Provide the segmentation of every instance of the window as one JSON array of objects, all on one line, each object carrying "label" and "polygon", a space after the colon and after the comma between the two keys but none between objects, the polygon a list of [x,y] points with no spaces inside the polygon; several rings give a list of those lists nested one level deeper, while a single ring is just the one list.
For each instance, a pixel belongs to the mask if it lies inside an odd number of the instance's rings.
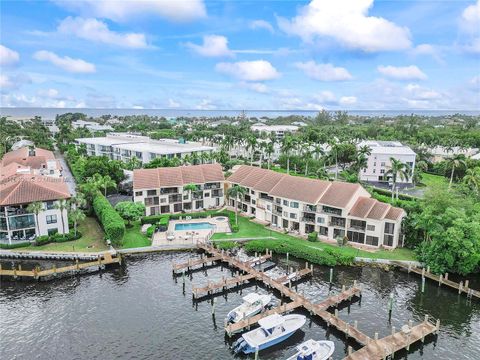
[{"label": "window", "polygon": [[271,205],[267,204],[266,209],[267,207],[267,210],[271,211]]},{"label": "window", "polygon": [[362,244],[364,243],[365,234],[363,233],[348,231],[347,235],[349,240],[350,241]]},{"label": "window", "polygon": [[381,166],[384,167],[385,166],[385,162],[381,162]]},{"label": "window", "polygon": [[294,213],[290,213],[290,218],[292,219],[296,219],[297,217],[298,216]]},{"label": "window", "polygon": [[284,206],[288,206],[289,202],[288,204],[288,200],[283,200],[283,204]]},{"label": "window", "polygon": [[323,226],[320,226],[319,229],[319,234],[323,236],[328,236],[328,228]]},{"label": "window", "polygon": [[375,168],[374,170],[373,168],[373,174],[377,173],[376,172]]},{"label": "window", "polygon": [[[373,225],[367,225],[367,230],[370,231],[375,231],[375,226]],[[378,239],[377,240],[378,242]]]},{"label": "window", "polygon": [[48,235],[53,235],[57,233],[58,233],[58,229],[56,228],[52,228],[47,230],[48,231]]},{"label": "window", "polygon": [[135,154],[137,158],[141,159],[142,157],[142,152],[138,152],[138,150]]},{"label": "window", "polygon": [[325,218],[321,217],[317,218],[317,223],[322,224],[326,223],[325,222]]},{"label": "window", "polygon": [[380,172],[381,174],[385,174],[385,169],[381,169]]},{"label": "window", "polygon": [[290,207],[295,208],[299,208],[299,203],[297,202],[292,202],[294,201],[290,202]]},{"label": "window", "polygon": [[143,195],[143,191],[137,191],[136,193],[135,191],[135,196],[142,196]]},{"label": "window", "polygon": [[49,210],[53,209],[55,208],[55,204],[54,201],[47,201],[46,204],[46,209]]},{"label": "window", "polygon": [[386,246],[393,246],[393,242],[394,236],[392,235],[386,234],[385,233],[384,238],[383,244]]},{"label": "window", "polygon": [[210,197],[210,193],[209,192],[205,192],[204,195],[204,197]]},{"label": "window", "polygon": [[345,230],[335,229],[334,228],[333,236],[335,239],[339,237],[342,238],[344,238],[345,234]]},{"label": "window", "polygon": [[322,206],[322,210],[324,213],[340,215],[342,214],[342,210],[340,209],[335,208],[327,206]]},{"label": "window", "polygon": [[256,202],[253,198],[252,200],[252,204],[255,205],[256,203]]},{"label": "window", "polygon": [[373,164],[374,168],[376,166],[376,162],[374,162]]},{"label": "window", "polygon": [[385,234],[394,234],[394,232],[395,224],[393,223],[387,223],[389,222],[385,223]]},{"label": "window", "polygon": [[251,190],[251,194],[254,195],[255,193],[255,191],[253,190]]},{"label": "window", "polygon": [[366,244],[369,245],[378,246],[379,240],[379,238],[377,237],[371,236],[367,236],[366,239]]},{"label": "window", "polygon": [[46,223],[48,224],[52,224],[57,223],[57,215],[47,215],[46,218]]},{"label": "window", "polygon": [[157,191],[155,190],[147,190],[147,196],[153,196],[157,194]]}]

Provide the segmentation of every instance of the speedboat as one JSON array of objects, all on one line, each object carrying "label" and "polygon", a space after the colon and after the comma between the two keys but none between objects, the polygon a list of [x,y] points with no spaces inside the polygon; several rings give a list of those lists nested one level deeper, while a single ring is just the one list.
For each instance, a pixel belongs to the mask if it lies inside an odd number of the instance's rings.
[{"label": "speedboat", "polygon": [[253,353],[267,348],[277,344],[287,339],[292,335],[306,323],[306,316],[295,314],[284,315],[274,314],[258,320],[260,327],[244,334],[233,345],[233,349],[235,353],[243,352],[245,354]]},{"label": "speedboat", "polygon": [[287,359],[288,360],[328,360],[333,353],[335,348],[333,341],[317,341],[310,339],[296,347],[297,353]]},{"label": "speedboat", "polygon": [[271,299],[271,295],[260,295],[256,293],[250,293],[243,297],[243,303],[239,306],[229,312],[226,319],[228,324],[231,322],[235,323],[253,316],[259,313],[270,303]]}]

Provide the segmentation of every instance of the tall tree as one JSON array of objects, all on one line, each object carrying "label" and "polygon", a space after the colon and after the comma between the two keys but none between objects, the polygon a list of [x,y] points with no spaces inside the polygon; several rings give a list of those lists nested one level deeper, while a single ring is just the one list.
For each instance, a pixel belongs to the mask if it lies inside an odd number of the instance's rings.
[{"label": "tall tree", "polygon": [[106,198],[107,194],[107,190],[110,188],[117,188],[117,184],[115,182],[109,175],[105,175],[105,176],[99,178],[98,181],[100,188],[102,188],[104,191],[104,195]]},{"label": "tall tree", "polygon": [[238,217],[239,199],[243,199],[246,193],[247,193],[247,189],[244,187],[234,184],[233,186],[228,189],[226,194],[228,199],[233,198],[235,198],[235,208],[236,224],[238,227]]},{"label": "tall tree", "polygon": [[77,235],[77,228],[78,222],[83,221],[86,217],[85,213],[79,208],[75,208],[75,209],[70,210],[69,214],[69,218],[73,221],[74,227],[74,232],[75,238]]},{"label": "tall tree", "polygon": [[67,201],[63,199],[59,199],[61,200],[58,200],[55,206],[55,208],[59,210],[60,212],[61,221],[62,225],[63,236],[65,236],[65,229],[64,216],[63,216],[65,211],[68,211],[69,206]]},{"label": "tall tree", "polygon": [[480,187],[480,167],[474,167],[476,168],[466,170],[466,173],[463,179],[463,182],[468,186],[477,194],[479,193]]},{"label": "tall tree", "polygon": [[451,172],[449,186],[449,190],[451,187],[453,182],[454,174],[456,169],[462,166],[466,167],[466,160],[465,155],[461,154],[457,154],[453,156],[446,159],[447,165],[451,168]]},{"label": "tall tree", "polygon": [[35,219],[37,234],[39,235],[40,233],[38,217],[39,213],[43,210],[43,203],[41,202],[32,202],[34,203],[30,203],[27,207],[27,212],[32,213],[35,215]]},{"label": "tall tree", "polygon": [[292,135],[286,134],[288,135],[285,135],[282,141],[281,149],[287,159],[287,174],[289,174],[290,166],[290,159],[291,153],[296,147],[296,139],[291,136]]},{"label": "tall tree", "polygon": [[407,181],[409,179],[411,170],[408,165],[395,158],[391,157],[390,160],[390,168],[386,171],[385,176],[388,177],[390,176],[392,181],[392,199],[393,201],[397,183],[398,179]]}]

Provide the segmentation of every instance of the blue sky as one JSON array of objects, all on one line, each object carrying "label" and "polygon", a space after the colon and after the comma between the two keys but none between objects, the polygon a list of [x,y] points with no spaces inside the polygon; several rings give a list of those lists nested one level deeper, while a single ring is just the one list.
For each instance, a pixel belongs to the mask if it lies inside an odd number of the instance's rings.
[{"label": "blue sky", "polygon": [[256,1],[150,0],[146,1],[62,0],[46,1],[7,1],[1,5],[0,66],[1,107],[52,107],[226,109],[392,109],[432,110],[441,109],[480,110],[480,1],[377,1],[370,0]]}]

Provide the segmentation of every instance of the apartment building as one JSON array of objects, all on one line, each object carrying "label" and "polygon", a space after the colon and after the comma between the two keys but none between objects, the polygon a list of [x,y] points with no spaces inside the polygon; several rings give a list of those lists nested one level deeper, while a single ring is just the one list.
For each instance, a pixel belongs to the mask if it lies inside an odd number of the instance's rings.
[{"label": "apartment building", "polygon": [[[368,146],[370,149],[370,154],[368,158],[366,167],[360,170],[360,180],[375,183],[384,183],[390,181],[390,177],[385,175],[391,167],[391,163],[390,159],[393,158],[409,165],[412,175],[415,167],[416,153],[411,148],[396,141],[363,141],[358,144],[358,148],[364,146]],[[397,178],[397,184],[412,184],[412,176],[410,175],[408,179]]]},{"label": "apartment building", "polygon": [[251,126],[251,131],[257,131],[261,133],[266,133],[268,134],[273,133],[276,135],[277,139],[282,140],[286,133],[293,133],[297,132],[299,128],[298,126],[290,125],[266,125],[262,123],[257,123]]},{"label": "apartment building", "polygon": [[[5,154],[0,163],[0,242],[7,243],[30,241],[34,240],[37,236],[57,233],[65,233],[69,232],[68,221],[68,214],[66,210],[60,211],[56,206],[60,200],[71,198],[67,185],[63,179],[61,166],[49,150],[22,148]],[[35,202],[39,202],[43,205],[41,211],[36,215],[28,211],[28,205]]]},{"label": "apartment building", "polygon": [[[133,171],[133,179],[134,201],[144,203],[146,207],[146,215],[153,215],[170,213],[200,211],[204,209],[218,208],[224,206],[225,180],[221,166],[218,164],[204,164],[202,165],[184,166],[172,168],[138,169]],[[196,187],[196,190],[186,190],[185,186],[193,183]]]},{"label": "apartment building", "polygon": [[302,235],[316,231],[321,239],[328,239],[332,240],[347,237],[349,241],[374,247],[394,248],[402,244],[401,223],[405,213],[402,209],[394,207],[371,198],[369,193],[359,184],[325,181],[293,176],[255,167],[243,165],[234,168],[232,174],[227,180],[227,187],[237,184],[247,189],[247,193],[243,199],[228,199],[228,206],[237,207],[243,212],[260,220],[268,222],[277,227],[295,231]]},{"label": "apartment building", "polygon": [[75,139],[77,148],[82,144],[86,145],[87,155],[92,156],[106,156],[114,160],[127,161],[135,157],[145,164],[158,157],[162,157],[171,158],[176,157],[181,158],[195,153],[199,155],[204,152],[211,153],[215,151],[216,147],[206,146],[199,143],[189,142],[173,139],[167,139],[153,140],[148,137],[127,133],[109,133],[104,137],[82,138]]}]

